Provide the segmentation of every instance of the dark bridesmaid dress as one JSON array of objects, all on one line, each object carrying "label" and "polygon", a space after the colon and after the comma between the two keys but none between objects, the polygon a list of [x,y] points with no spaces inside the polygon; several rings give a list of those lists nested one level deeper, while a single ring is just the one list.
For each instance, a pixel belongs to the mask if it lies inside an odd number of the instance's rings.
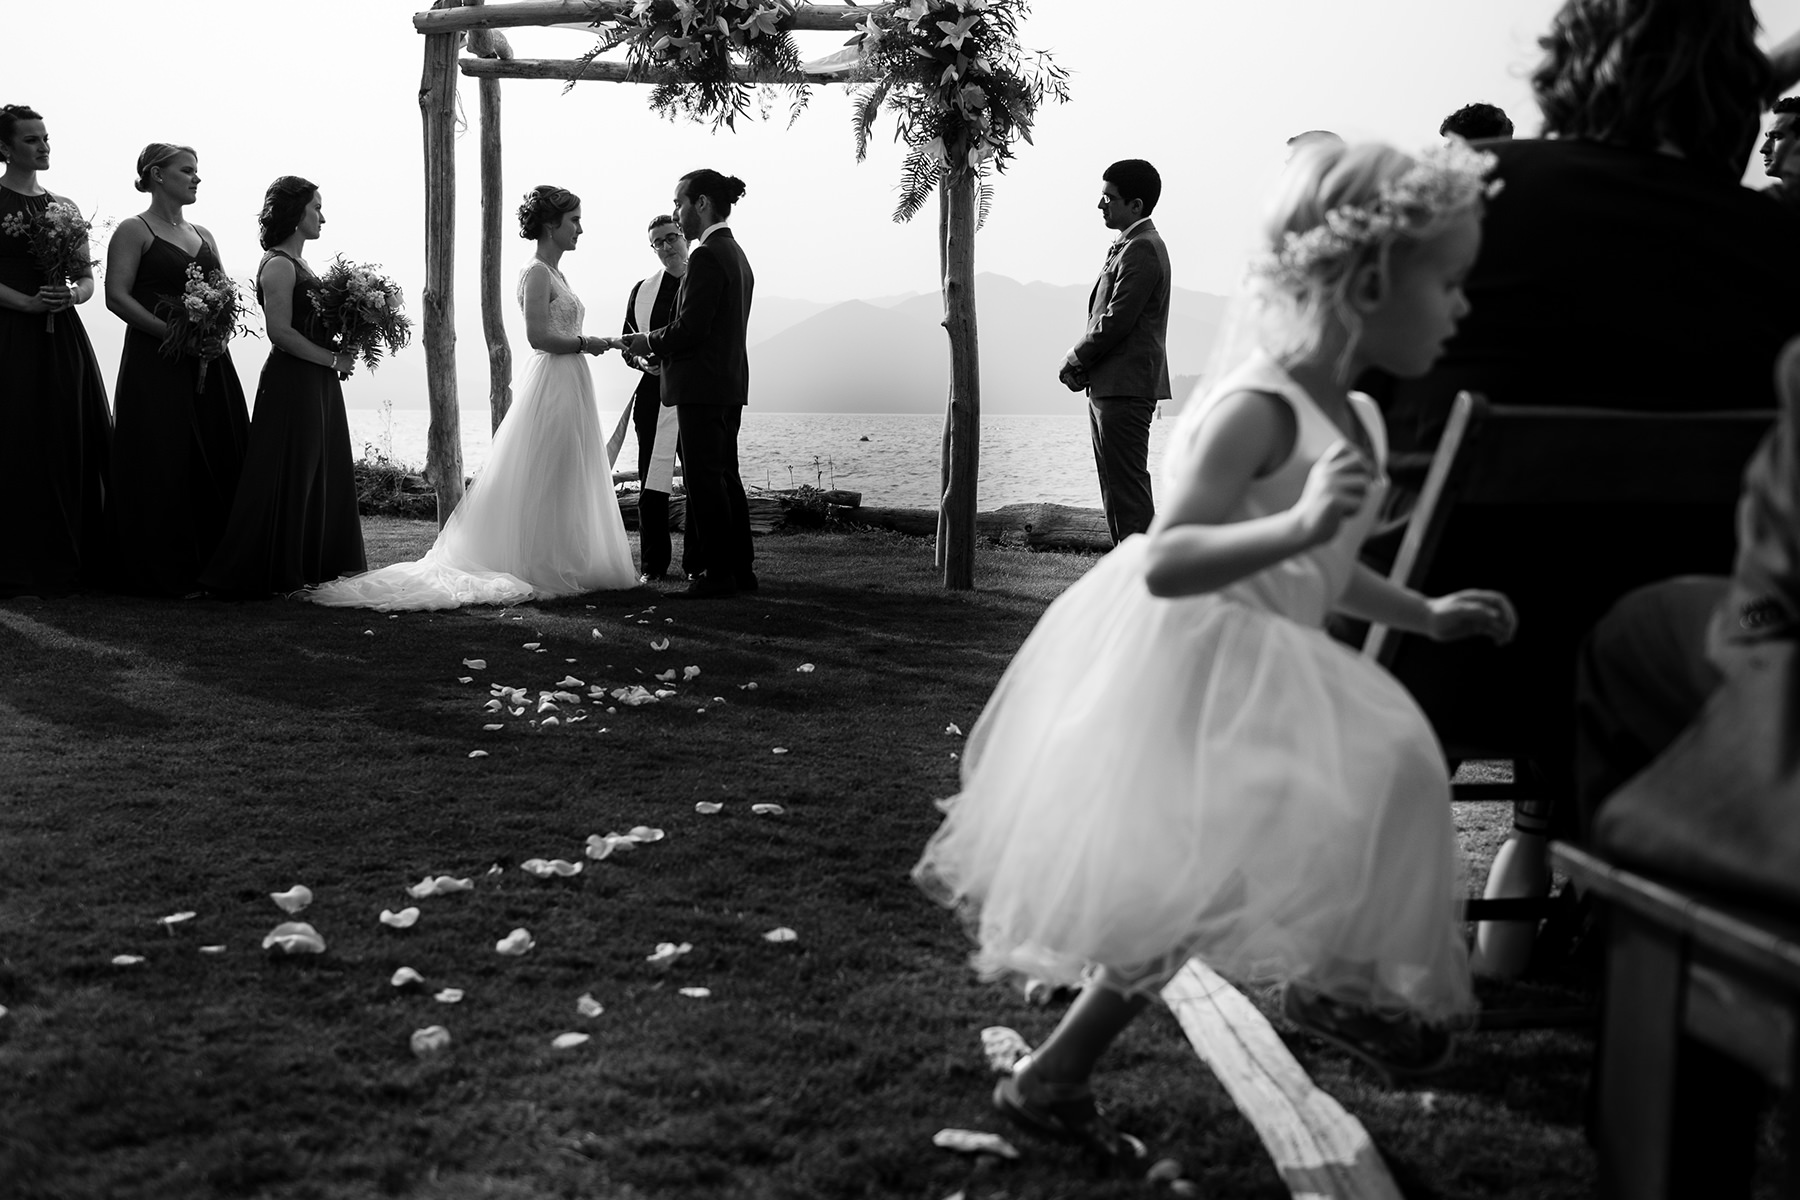
[{"label": "dark bridesmaid dress", "polygon": [[[158,337],[127,328],[115,394],[115,426],[108,511],[112,531],[112,584],[123,591],[178,596],[199,590],[198,577],[223,535],[243,461],[249,426],[245,397],[229,352],[210,362],[203,391],[196,391],[200,360],[194,356],[163,357]],[[208,273],[221,265],[211,245],[204,242],[194,256],[151,232],[153,239],[141,258],[131,296],[154,314],[159,298],[181,296],[188,266],[196,261]]]},{"label": "dark bridesmaid dress", "polygon": [[[103,513],[112,425],[101,372],[80,318],[72,307],[55,315],[54,331],[47,331],[45,314],[0,310],[0,514],[0,596],[67,593],[79,583],[93,581],[106,549]],[[0,233],[0,284],[32,295],[46,282],[23,240]],[[35,214],[49,205],[50,195],[27,196],[0,186],[0,218],[17,213]]]},{"label": "dark bridesmaid dress", "polygon": [[[206,588],[225,595],[249,598],[288,592],[366,569],[350,438],[341,386],[336,371],[272,348],[263,368],[256,395],[249,450],[225,537],[201,579]],[[293,327],[315,344],[329,349],[329,342],[320,331],[310,290],[317,279],[302,263],[281,251],[270,251],[262,263],[275,256],[290,258],[296,273],[291,312]]]}]

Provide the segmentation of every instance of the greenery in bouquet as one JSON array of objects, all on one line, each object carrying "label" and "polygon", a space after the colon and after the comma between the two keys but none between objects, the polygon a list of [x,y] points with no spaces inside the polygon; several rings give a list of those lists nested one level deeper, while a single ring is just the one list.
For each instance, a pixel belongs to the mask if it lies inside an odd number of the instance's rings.
[{"label": "greenery in bouquet", "polygon": [[1028,7],[1026,0],[905,0],[874,9],[851,41],[860,46],[860,60],[852,76],[863,84],[853,95],[857,161],[865,159],[869,134],[883,108],[896,116],[896,139],[908,145],[894,220],[907,222],[923,207],[940,181],[956,170],[974,170],[981,179],[979,217],[985,221],[992,196],[986,179],[990,170],[1004,171],[1017,138],[1029,142],[1039,107],[1048,99],[1061,104],[1069,99],[1068,76],[1046,53],[1021,50],[1016,30]]},{"label": "greenery in bouquet", "polygon": [[[600,17],[591,24],[602,31],[599,42],[580,60],[584,64],[621,45],[633,75],[658,79],[651,96],[651,109],[671,119],[681,116],[697,121],[711,121],[715,128],[734,128],[737,117],[748,115],[757,87],[745,82],[733,58],[741,59],[752,73],[775,74],[792,81],[785,85],[793,95],[789,123],[805,108],[809,95],[797,45],[780,23],[792,16],[799,0],[636,0],[627,12]],[[764,115],[772,89],[762,90]]]},{"label": "greenery in bouquet", "polygon": [[[75,205],[61,199],[54,199],[36,214],[12,213],[0,219],[0,232],[27,241],[30,254],[50,284],[63,284],[89,271],[99,260],[89,258],[89,239],[92,226]],[[54,312],[46,314],[46,331],[54,331],[55,316]]]},{"label": "greenery in bouquet", "polygon": [[155,315],[165,321],[168,328],[160,348],[163,356],[173,358],[191,356],[199,359],[196,392],[204,391],[206,376],[211,360],[223,354],[225,343],[236,335],[257,336],[257,330],[245,319],[248,309],[242,288],[219,267],[206,272],[196,261],[187,267],[183,293],[179,296],[161,296],[156,303]]},{"label": "greenery in bouquet", "polygon": [[323,330],[340,351],[361,359],[368,369],[375,370],[384,353],[393,354],[406,346],[411,339],[412,323],[403,313],[403,293],[399,285],[379,273],[375,266],[348,262],[338,256],[310,292]]}]

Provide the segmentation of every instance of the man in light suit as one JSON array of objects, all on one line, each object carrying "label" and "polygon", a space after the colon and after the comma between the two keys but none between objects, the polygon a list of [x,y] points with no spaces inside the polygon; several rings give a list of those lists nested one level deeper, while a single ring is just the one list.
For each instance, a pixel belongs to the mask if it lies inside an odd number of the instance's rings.
[{"label": "man in light suit", "polygon": [[[678,409],[662,406],[661,365],[656,359],[627,356],[626,363],[644,373],[633,395],[630,419],[637,435],[639,477],[640,583],[663,581],[673,558],[668,514],[676,461],[679,452]],[[647,229],[650,245],[662,264],[660,270],[633,286],[626,307],[623,332],[625,336],[666,326],[674,311],[681,280],[687,272],[688,246],[677,220],[666,212],[654,218]],[[693,562],[684,542],[683,579]]]},{"label": "man in light suit", "polygon": [[685,595],[698,598],[720,598],[758,589],[747,502],[739,471],[737,438],[748,393],[747,325],[754,286],[753,273],[729,226],[728,213],[746,189],[742,180],[705,169],[684,175],[676,187],[673,214],[691,245],[686,273],[681,280],[672,317],[664,326],[626,337],[623,349],[641,358],[653,355],[662,363],[660,403],[677,408],[687,498],[685,556],[696,570]]},{"label": "man in light suit", "polygon": [[1113,163],[1104,173],[1100,208],[1106,227],[1119,231],[1090,297],[1086,332],[1064,361],[1058,376],[1071,391],[1085,391],[1089,399],[1090,428],[1106,521],[1114,543],[1147,530],[1155,513],[1147,460],[1149,432],[1157,402],[1171,396],[1166,347],[1166,334],[1173,276],[1166,248],[1149,217],[1161,193],[1160,176],[1149,162],[1133,159]]}]

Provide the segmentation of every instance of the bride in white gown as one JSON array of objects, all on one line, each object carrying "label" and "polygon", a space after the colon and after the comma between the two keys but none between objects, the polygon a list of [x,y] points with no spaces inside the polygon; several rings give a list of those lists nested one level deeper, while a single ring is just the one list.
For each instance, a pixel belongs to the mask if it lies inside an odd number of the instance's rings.
[{"label": "bride in white gown", "polygon": [[487,465],[422,559],[335,580],[303,593],[305,598],[324,605],[392,610],[441,609],[473,604],[497,604],[637,586],[637,576],[615,495],[589,367],[582,356],[616,347],[616,340],[582,335],[585,309],[557,268],[563,253],[574,249],[581,233],[580,199],[564,189],[539,185],[518,210],[522,236],[537,240],[537,252],[520,276],[518,296],[525,315],[527,339],[535,352],[526,366],[516,400],[495,433]]}]

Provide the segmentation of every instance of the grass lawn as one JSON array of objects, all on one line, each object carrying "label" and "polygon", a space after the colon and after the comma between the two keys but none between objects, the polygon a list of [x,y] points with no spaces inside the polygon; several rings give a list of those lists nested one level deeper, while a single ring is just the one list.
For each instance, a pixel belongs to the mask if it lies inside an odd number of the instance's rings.
[{"label": "grass lawn", "polygon": [[[67,1200],[131,1197],[948,1197],[1143,1196],[1149,1184],[1095,1181],[1076,1155],[1020,1138],[1023,1163],[983,1167],[930,1145],[942,1126],[1005,1130],[990,1110],[979,1030],[1008,1024],[1039,1040],[1059,1015],[971,975],[960,928],[913,889],[907,873],[956,783],[956,754],[997,678],[1045,605],[1094,559],[984,547],[974,594],[942,592],[927,543],[878,533],[810,533],[759,538],[761,593],[731,602],[692,602],[646,589],[513,609],[387,615],[281,602],[242,605],[93,596],[0,603],[0,1048],[0,1197]],[[1486,1034],[1464,1038],[1455,1066],[1427,1088],[1389,1090],[1331,1050],[1285,1030],[1307,1070],[1365,1123],[1411,1196],[1583,1198],[1596,1186],[1580,1122],[1591,1041],[1579,1033]],[[1162,1011],[1126,1033],[1097,1085],[1122,1125],[1181,1162],[1207,1198],[1286,1196],[1256,1137]],[[548,727],[484,710],[491,684],[552,691],[566,674],[595,685],[673,687],[671,697]],[[581,860],[588,835],[660,827],[667,837],[547,881],[519,869],[528,858]],[[435,532],[430,522],[368,521],[372,563],[417,556]],[[271,958],[259,944],[278,920],[309,920],[328,942],[319,956]],[[473,891],[413,900],[406,887],[438,873],[474,879]],[[454,1039],[448,1051],[420,1060],[408,1048],[412,1031],[441,1023]],[[1491,850],[1501,811],[1463,813],[1478,851]],[[290,919],[268,897],[300,883],[316,898]],[[522,926],[537,944],[523,957],[496,954],[495,942]],[[414,904],[424,915],[410,930],[385,928],[376,914]],[[693,947],[664,967],[645,961],[665,941]],[[402,965],[424,975],[423,991],[389,985]],[[655,674],[691,666],[698,679],[660,685]],[[552,1048],[564,1032],[592,1034],[583,1046]],[[605,1006],[594,1018],[576,1011],[584,993]]]}]

